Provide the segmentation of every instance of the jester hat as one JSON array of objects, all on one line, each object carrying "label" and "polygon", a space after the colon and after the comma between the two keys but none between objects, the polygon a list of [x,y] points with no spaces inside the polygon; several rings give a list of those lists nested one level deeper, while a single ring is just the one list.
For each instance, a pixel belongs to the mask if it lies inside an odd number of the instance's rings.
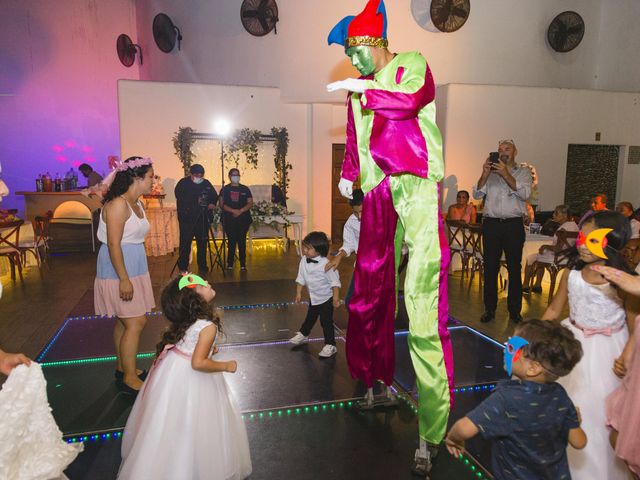
[{"label": "jester hat", "polygon": [[387,18],[385,6],[383,0],[369,0],[363,11],[356,16],[347,16],[335,25],[329,34],[328,39],[329,46],[334,43],[339,44],[347,48],[364,45],[385,48],[388,46],[387,35]]}]

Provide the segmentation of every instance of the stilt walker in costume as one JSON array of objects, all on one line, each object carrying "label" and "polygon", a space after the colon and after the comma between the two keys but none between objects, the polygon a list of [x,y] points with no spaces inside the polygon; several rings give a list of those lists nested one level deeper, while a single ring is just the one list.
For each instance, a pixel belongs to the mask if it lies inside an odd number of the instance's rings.
[{"label": "stilt walker in costume", "polygon": [[449,250],[439,206],[439,183],[444,173],[441,135],[435,123],[435,85],[426,60],[417,52],[393,54],[387,49],[387,19],[383,0],[369,0],[362,14],[344,18],[330,32],[327,43],[343,45],[346,54],[362,76],[333,83],[327,86],[328,91],[349,90],[346,149],[339,188],[343,196],[351,197],[353,183],[359,176],[364,193],[360,242],[354,275],[355,289],[350,305],[347,335],[347,359],[352,376],[363,381],[368,388],[367,398],[372,399],[372,386],[379,379],[388,386],[392,385],[394,369],[394,324],[397,307],[397,270],[403,240],[410,250],[404,287],[405,301],[410,321],[408,341],[419,392],[419,424],[420,446],[415,455],[414,473],[426,475],[431,467],[431,458],[445,434],[452,398],[453,378],[452,352],[448,330],[447,272],[449,261]]}]

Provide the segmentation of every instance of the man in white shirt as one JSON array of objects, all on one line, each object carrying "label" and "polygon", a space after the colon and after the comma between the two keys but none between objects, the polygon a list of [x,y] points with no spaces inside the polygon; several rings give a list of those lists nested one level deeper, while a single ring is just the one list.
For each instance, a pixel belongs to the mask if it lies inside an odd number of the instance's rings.
[{"label": "man in white shirt", "polygon": [[498,149],[499,159],[495,163],[488,157],[484,163],[482,174],[473,190],[473,196],[477,199],[485,199],[483,214],[483,223],[484,297],[485,311],[480,320],[485,323],[494,319],[497,306],[497,280],[501,258],[504,251],[509,276],[508,289],[508,307],[510,320],[516,323],[521,322],[522,290],[521,264],[525,235],[523,218],[527,213],[525,202],[531,194],[532,178],[529,168],[518,166],[515,161],[517,149],[513,140],[500,140]]},{"label": "man in white shirt", "polygon": [[[343,228],[343,244],[336,255],[325,265],[325,270],[334,269],[336,271],[342,259],[349,256],[354,252],[357,254],[360,235],[360,224],[362,212],[362,206],[364,195],[362,189],[355,189],[352,193],[352,199],[348,200],[352,208],[352,214],[347,220]],[[347,307],[353,293],[353,276],[352,276],[345,298],[345,304]]]},{"label": "man in white shirt", "polygon": [[301,301],[303,286],[307,287],[310,299],[308,313],[300,329],[288,342],[298,346],[306,342],[319,315],[324,336],[325,344],[319,355],[322,358],[330,358],[338,352],[335,346],[335,334],[333,322],[333,309],[340,306],[339,292],[341,285],[338,272],[332,269],[325,269],[330,242],[325,233],[315,231],[308,234],[303,240],[302,245],[303,256],[300,262],[296,283],[296,304]]}]

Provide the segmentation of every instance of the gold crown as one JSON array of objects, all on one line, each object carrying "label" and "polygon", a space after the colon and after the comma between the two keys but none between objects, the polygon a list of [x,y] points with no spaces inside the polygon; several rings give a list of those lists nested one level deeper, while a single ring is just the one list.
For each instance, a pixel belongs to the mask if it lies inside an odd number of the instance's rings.
[{"label": "gold crown", "polygon": [[383,38],[368,36],[354,36],[346,38],[346,48],[365,45],[370,46],[381,48],[388,48],[388,40]]}]

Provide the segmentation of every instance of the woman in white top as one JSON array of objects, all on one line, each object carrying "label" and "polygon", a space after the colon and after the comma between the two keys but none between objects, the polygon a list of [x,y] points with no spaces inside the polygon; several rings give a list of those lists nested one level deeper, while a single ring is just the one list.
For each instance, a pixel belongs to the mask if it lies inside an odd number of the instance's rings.
[{"label": "woman in white top", "polygon": [[[535,264],[536,262],[547,263],[553,262],[555,257],[555,249],[559,238],[554,233],[552,243],[548,245],[543,245],[539,248],[539,252],[529,255],[526,260],[525,275],[523,282],[523,293],[534,292],[539,294],[542,290],[541,285],[544,274],[544,267]],[[552,220],[560,225],[557,231],[561,230],[571,232],[579,232],[578,226],[574,221],[570,219],[569,211],[569,207],[565,205],[558,205],[554,210]],[[534,274],[536,275],[536,280],[534,285],[530,287],[530,283]],[[575,239],[568,239],[569,246],[575,245]]]},{"label": "woman in white top", "polygon": [[155,306],[144,246],[144,239],[149,229],[149,224],[139,199],[140,195],[150,193],[154,174],[150,158],[130,157],[117,167],[117,172],[104,199],[104,206],[101,212],[97,238],[102,242],[98,256],[97,271],[94,287],[94,301],[96,314],[117,317],[113,335],[117,360],[115,375],[118,386],[124,391],[134,394],[140,389],[146,372],[136,371],[136,359],[140,335],[146,323],[146,313]]}]

